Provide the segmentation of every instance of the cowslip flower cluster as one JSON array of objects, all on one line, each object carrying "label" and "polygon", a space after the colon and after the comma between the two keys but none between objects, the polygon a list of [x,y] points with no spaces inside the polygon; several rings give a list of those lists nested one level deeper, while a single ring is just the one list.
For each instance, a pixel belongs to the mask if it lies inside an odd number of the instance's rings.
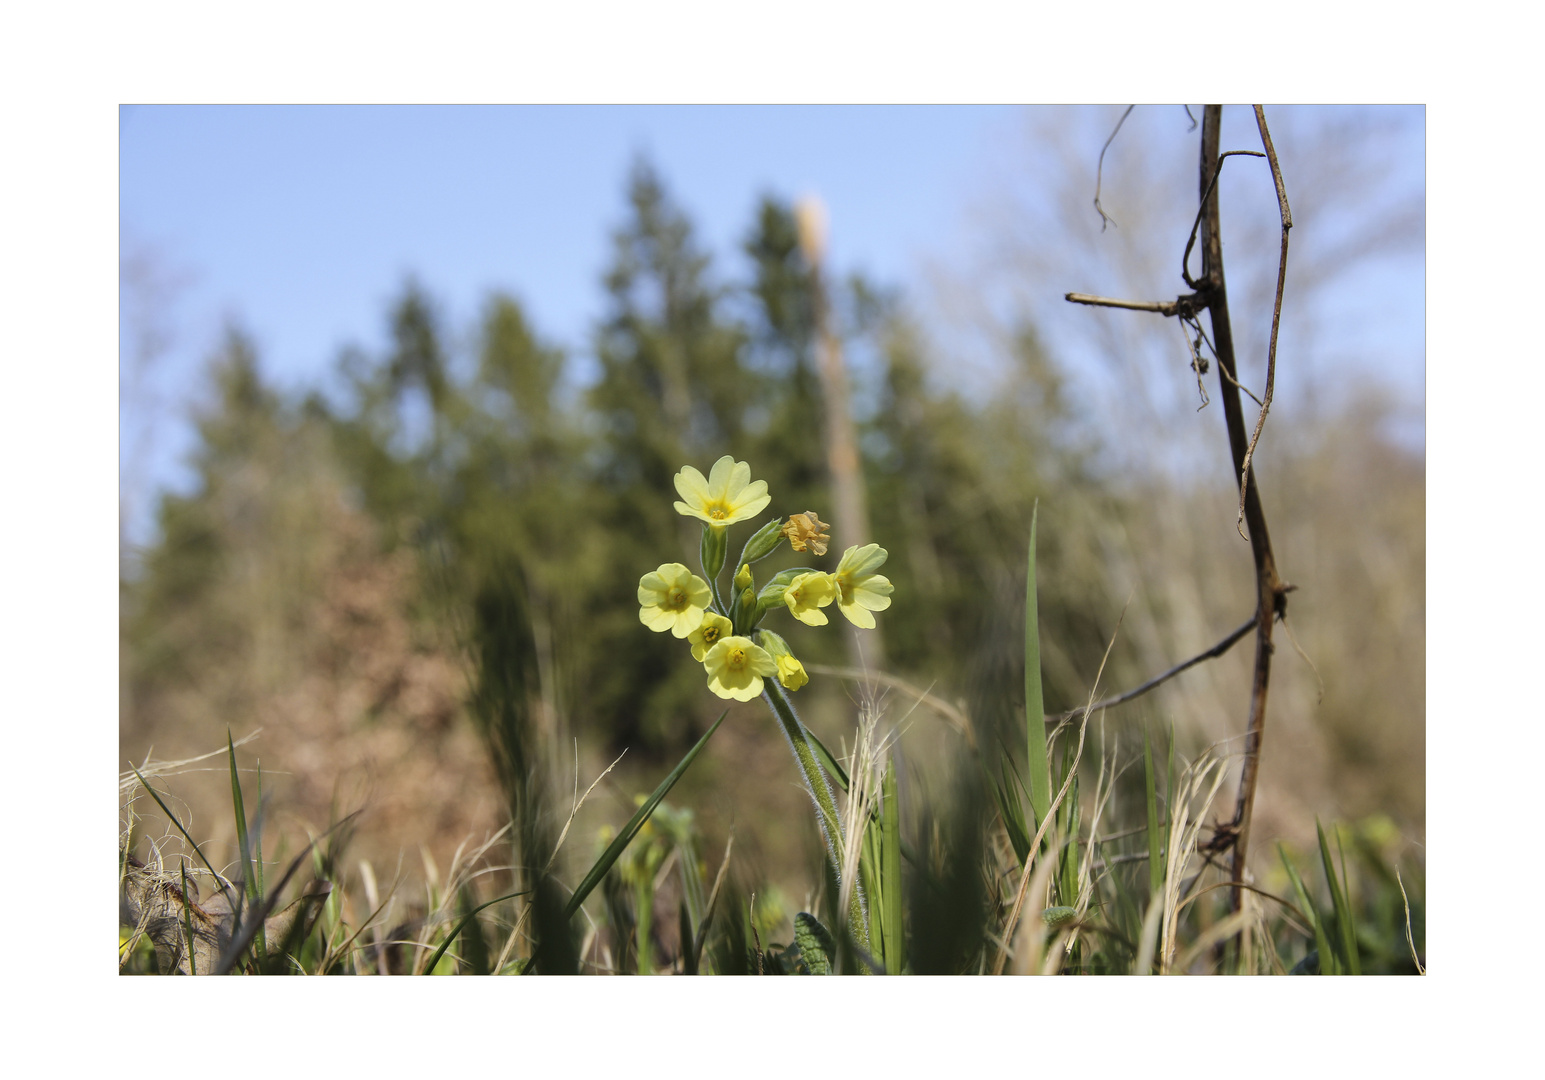
[{"label": "cowslip flower cluster", "polygon": [[719,581],[726,564],[728,527],[755,518],[771,501],[765,481],[752,481],[749,465],[726,455],[713,464],[708,476],[687,465],[674,477],[677,513],[702,520],[701,578],[679,563],[666,563],[639,579],[640,621],[652,630],[688,640],[694,659],[704,665],[709,689],[721,698],[746,701],[763,694],[763,679],[774,678],[790,692],[808,684],[809,676],[782,636],[760,626],[764,619],[781,608],[806,626],[826,625],[832,603],[855,626],[872,630],[876,624],[872,613],[890,607],[893,584],[877,570],[886,562],[887,551],[874,543],[847,548],[832,572],[803,566],[780,571],[758,590],[750,567],[774,553],[786,538],[792,550],[823,557],[827,552],[830,526],[809,510],[765,523],[745,543],[727,592],[721,592]]}]

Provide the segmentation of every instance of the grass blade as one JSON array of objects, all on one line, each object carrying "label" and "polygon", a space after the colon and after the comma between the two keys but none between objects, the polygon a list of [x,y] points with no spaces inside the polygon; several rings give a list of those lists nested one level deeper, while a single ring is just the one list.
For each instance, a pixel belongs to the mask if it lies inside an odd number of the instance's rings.
[{"label": "grass blade", "polygon": [[639,808],[598,859],[575,890],[565,909],[565,915],[572,918],[584,901],[602,879],[655,809],[694,760],[727,716],[726,710]]},{"label": "grass blade", "polygon": [[262,845],[262,823],[265,808],[263,800],[261,765],[260,760],[256,764],[256,793],[259,809],[251,839],[253,847],[253,869],[257,896],[261,897],[264,893]]},{"label": "grass blade", "polygon": [[[253,872],[250,841],[242,791],[239,779],[232,737],[228,728],[228,757],[232,789],[233,810],[235,817],[244,885],[244,892],[249,906],[256,909],[263,903],[259,884]],[[266,956],[266,942],[263,938],[261,920],[257,926],[258,941],[258,957],[260,965]]]},{"label": "grass blade", "polygon": [[1339,974],[1339,966],[1336,956],[1331,947],[1321,914],[1284,849],[1279,844],[1279,854],[1296,892],[1303,905],[1303,910],[1311,921],[1315,936],[1317,950],[1320,958],[1320,969],[1323,974],[1331,975]]},{"label": "grass blade", "polygon": [[1144,724],[1144,771],[1147,823],[1148,862],[1150,893],[1155,894],[1162,890],[1164,879],[1164,867],[1160,858],[1162,841],[1158,819],[1155,771],[1148,724]]},{"label": "grass blade", "polygon": [[173,824],[183,836],[213,876],[218,886],[223,891],[227,888],[228,882],[211,864],[198,845],[170,809],[140,773],[138,768],[131,767],[144,790],[148,792]]},{"label": "grass blade", "polygon": [[1323,866],[1329,885],[1339,934],[1340,958],[1349,974],[1361,975],[1356,939],[1355,925],[1349,901],[1331,857],[1323,829],[1317,819],[1317,835]]},{"label": "grass blade", "polygon": [[[264,922],[274,907],[277,899],[295,873],[307,859],[322,837],[317,837],[309,842],[306,847],[296,856],[267,899],[249,911],[232,938],[214,971],[218,975],[228,974],[263,928]],[[358,815],[358,810],[330,828],[324,836],[341,827]]]},{"label": "grass blade", "polygon": [[894,756],[888,762],[882,782],[881,896],[884,907],[881,945],[884,968],[888,973],[901,974],[904,962],[903,906],[899,809]]},{"label": "grass blade", "polygon": [[1027,769],[1032,809],[1037,829],[1044,820],[1051,804],[1051,783],[1048,759],[1039,649],[1035,551],[1038,508],[1038,503],[1033,510],[1028,555],[1025,624],[1025,696],[1027,747]]},{"label": "grass blade", "polygon": [[448,948],[462,932],[482,910],[500,902],[525,895],[525,890],[500,896],[478,905],[465,913],[448,935],[430,956],[423,968],[425,973],[432,973]]}]

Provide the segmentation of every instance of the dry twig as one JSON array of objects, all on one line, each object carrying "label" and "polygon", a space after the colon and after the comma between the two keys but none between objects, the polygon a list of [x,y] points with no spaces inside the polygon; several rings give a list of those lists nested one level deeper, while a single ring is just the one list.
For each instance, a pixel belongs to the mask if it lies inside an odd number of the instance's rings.
[{"label": "dry twig", "polygon": [[1243,535],[1245,489],[1248,479],[1249,465],[1263,428],[1273,395],[1275,363],[1288,253],[1289,233],[1293,223],[1280,168],[1270,136],[1262,106],[1254,105],[1258,127],[1272,172],[1278,198],[1281,223],[1281,241],[1278,272],[1269,345],[1264,400],[1257,399],[1260,406],[1260,412],[1240,472],[1241,495],[1236,525]]},{"label": "dry twig", "polygon": [[1101,205],[1100,197],[1103,169],[1103,161],[1105,154],[1116,137],[1125,121],[1136,106],[1130,104],[1123,113],[1101,150],[1097,167],[1097,179],[1094,206],[1102,219],[1102,234],[1107,224],[1115,224],[1114,219],[1105,213]]},{"label": "dry twig", "polygon": [[[1261,108],[1255,110],[1266,153],[1250,151],[1219,152],[1221,105],[1208,105],[1204,111],[1200,159],[1200,205],[1182,257],[1182,278],[1194,292],[1173,302],[1124,301],[1078,293],[1066,294],[1070,302],[1145,311],[1191,319],[1204,307],[1209,313],[1213,330],[1211,346],[1216,357],[1235,476],[1240,476],[1241,507],[1238,521],[1247,525],[1256,575],[1256,652],[1242,773],[1233,820],[1218,828],[1207,848],[1213,853],[1233,848],[1233,909],[1241,910],[1248,834],[1258,772],[1272,653],[1272,629],[1275,619],[1285,615],[1287,586],[1278,576],[1257,484],[1252,476],[1251,457],[1273,394],[1276,345],[1287,254],[1287,233],[1291,223],[1284,184]],[[1277,188],[1283,233],[1266,387],[1253,438],[1246,437],[1228,307],[1222,252],[1217,183],[1223,163],[1229,156],[1263,156],[1269,161]],[[1188,259],[1199,238],[1203,265],[1199,279],[1191,277]]]}]

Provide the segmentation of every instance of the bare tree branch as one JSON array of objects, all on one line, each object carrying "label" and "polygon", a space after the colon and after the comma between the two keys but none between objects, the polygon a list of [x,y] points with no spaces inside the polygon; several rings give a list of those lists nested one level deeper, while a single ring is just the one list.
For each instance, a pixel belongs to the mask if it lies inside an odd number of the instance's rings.
[{"label": "bare tree branch", "polygon": [[1073,719],[1085,713],[1117,706],[1142,695],[1204,660],[1218,657],[1224,654],[1256,625],[1258,615],[1252,615],[1249,619],[1212,647],[1174,666],[1131,690],[1086,706],[1056,714],[1047,714],[1045,720],[1048,725],[1056,724]]},{"label": "bare tree branch", "polygon": [[1106,152],[1135,106],[1129,104],[1102,148],[1097,167],[1097,179],[1094,205],[1102,220],[1102,234],[1105,230],[1106,224],[1115,224],[1115,220],[1105,213],[1101,206],[1100,195],[1103,167],[1103,160]]},{"label": "bare tree branch", "polygon": [[1065,296],[1066,301],[1080,304],[1158,313],[1168,317],[1190,318],[1207,306],[1207,298],[1198,292],[1177,297],[1175,301],[1134,301],[1103,297],[1069,291]]},{"label": "bare tree branch", "polygon": [[[1207,856],[1233,848],[1232,899],[1235,912],[1242,906],[1248,835],[1258,772],[1273,647],[1271,639],[1274,620],[1285,615],[1287,593],[1293,589],[1278,577],[1257,483],[1253,479],[1251,456],[1271,400],[1290,218],[1283,181],[1260,107],[1256,114],[1266,152],[1242,151],[1218,152],[1222,106],[1209,104],[1204,111],[1200,159],[1201,202],[1182,257],[1182,277],[1194,293],[1170,303],[1117,300],[1071,292],[1065,298],[1071,302],[1179,316],[1201,329],[1194,316],[1204,308],[1209,312],[1213,334],[1208,343],[1218,361],[1221,394],[1235,473],[1240,476],[1241,506],[1239,520],[1247,524],[1256,576],[1256,612],[1253,618],[1211,649],[1121,696],[1081,710],[1085,719],[1092,708],[1128,701],[1203,659],[1221,654],[1254,626],[1256,637],[1254,672],[1240,786],[1233,820],[1219,826],[1203,853]],[[1217,182],[1224,162],[1230,156],[1267,157],[1278,191],[1283,230],[1266,390],[1253,438],[1247,438],[1241,402],[1223,266]],[[1200,280],[1190,277],[1189,258],[1200,237],[1202,268]],[[1076,710],[1047,720],[1060,723],[1080,713]]]},{"label": "bare tree branch", "polygon": [[[1242,884],[1263,737],[1273,646],[1271,642],[1274,617],[1285,613],[1287,587],[1279,579],[1257,481],[1245,459],[1248,443],[1237,384],[1237,368],[1228,307],[1216,182],[1224,159],[1218,150],[1222,106],[1209,104],[1204,111],[1201,156],[1203,211],[1200,228],[1204,277],[1214,296],[1209,312],[1220,373],[1220,387],[1235,473],[1245,475],[1245,515],[1255,568],[1257,609],[1254,671],[1239,790],[1233,820],[1219,827],[1208,848],[1215,853],[1232,848],[1231,881]],[[1231,897],[1236,912],[1243,903],[1243,888],[1234,888]]]},{"label": "bare tree branch", "polygon": [[1270,136],[1262,106],[1254,105],[1257,123],[1271,169],[1278,197],[1281,222],[1281,247],[1268,354],[1267,375],[1263,401],[1256,399],[1261,408],[1240,473],[1240,502],[1235,526],[1243,537],[1245,490],[1248,480],[1248,469],[1264,425],[1273,395],[1275,363],[1288,253],[1289,232],[1292,227],[1291,214],[1278,161]]},{"label": "bare tree branch", "polygon": [[1182,265],[1182,277],[1190,287],[1199,291],[1202,287],[1189,276],[1189,258],[1195,244],[1205,211],[1214,192],[1218,178],[1221,174],[1221,168],[1224,160],[1231,156],[1247,156],[1264,157],[1263,153],[1251,151],[1230,151],[1219,155],[1216,168],[1212,172],[1211,181],[1204,193],[1183,254]]}]

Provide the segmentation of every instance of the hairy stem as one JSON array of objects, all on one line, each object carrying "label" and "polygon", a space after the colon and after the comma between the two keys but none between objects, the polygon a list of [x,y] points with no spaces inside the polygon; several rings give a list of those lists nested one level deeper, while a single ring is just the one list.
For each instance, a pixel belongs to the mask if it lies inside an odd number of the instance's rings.
[{"label": "hairy stem", "polygon": [[[805,785],[815,806],[820,827],[839,887],[841,883],[843,834],[833,792],[812,748],[808,734],[781,688],[770,678],[764,681],[764,694],[791,748]],[[859,946],[867,951],[869,947],[868,920],[860,881],[854,880],[847,912],[848,925]]]}]

